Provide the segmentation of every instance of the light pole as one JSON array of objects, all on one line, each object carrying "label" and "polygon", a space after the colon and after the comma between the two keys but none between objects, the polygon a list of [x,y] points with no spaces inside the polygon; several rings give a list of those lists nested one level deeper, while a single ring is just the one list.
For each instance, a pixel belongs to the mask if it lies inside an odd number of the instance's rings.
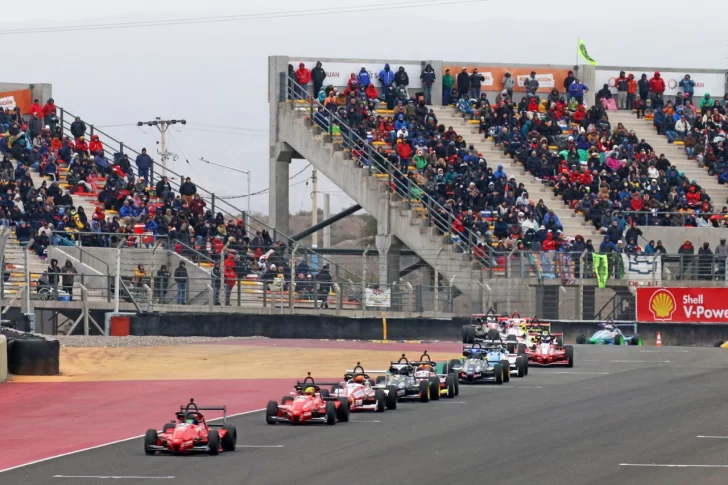
[{"label": "light pole", "polygon": [[201,157],[200,161],[213,165],[217,166],[245,174],[247,177],[247,214],[250,215],[250,210],[251,188],[250,171],[248,171],[232,167],[214,162],[208,161]]}]

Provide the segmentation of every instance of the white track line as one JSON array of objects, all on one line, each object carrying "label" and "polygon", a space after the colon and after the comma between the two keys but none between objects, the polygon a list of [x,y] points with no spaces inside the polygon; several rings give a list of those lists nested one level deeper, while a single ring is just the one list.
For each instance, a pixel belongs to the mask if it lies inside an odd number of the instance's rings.
[{"label": "white track line", "polygon": [[377,423],[381,423],[381,421],[380,420],[362,421],[351,421],[350,419],[349,423],[360,424]]},{"label": "white track line", "polygon": [[242,445],[238,444],[237,446],[236,444],[236,448],[282,448],[285,446],[283,445]]},{"label": "white track line", "polygon": [[[69,452],[33,461],[19,465],[3,469],[0,470],[1,473],[40,463],[59,458],[76,454],[125,442],[141,438],[145,435],[139,435],[132,437],[114,441],[103,444]],[[227,418],[231,418],[263,411],[266,409],[264,408],[228,415]],[[216,421],[223,418],[216,418],[208,421]]]},{"label": "white track line", "polygon": [[547,371],[543,374],[545,375],[556,374],[571,374],[598,375],[608,375],[612,373],[607,372],[594,372],[572,371]]},{"label": "white track line", "polygon": [[472,386],[467,386],[468,389],[488,389],[492,390],[501,389],[542,389],[544,386],[524,386],[510,385],[506,386],[498,385],[476,385]]},{"label": "white track line", "polygon": [[[441,401],[438,403],[443,404],[466,404],[466,402],[462,401]],[[437,402],[433,402],[436,404],[437,404]]]},{"label": "white track line", "polygon": [[636,464],[620,463],[619,466],[636,467],[655,467],[678,468],[728,468],[728,465],[700,465],[678,464]]},{"label": "white track line", "polygon": [[666,361],[660,361],[640,360],[610,360],[607,362],[612,363],[670,363],[672,362],[668,360]]},{"label": "white track line", "polygon": [[689,353],[689,351],[687,350],[641,350],[640,353]]},{"label": "white track line", "polygon": [[728,439],[728,436],[710,436],[700,435],[696,437],[698,438],[707,439]]},{"label": "white track line", "polygon": [[54,475],[53,478],[59,478],[82,479],[128,479],[137,480],[160,479],[174,479],[176,476],[76,476]]}]

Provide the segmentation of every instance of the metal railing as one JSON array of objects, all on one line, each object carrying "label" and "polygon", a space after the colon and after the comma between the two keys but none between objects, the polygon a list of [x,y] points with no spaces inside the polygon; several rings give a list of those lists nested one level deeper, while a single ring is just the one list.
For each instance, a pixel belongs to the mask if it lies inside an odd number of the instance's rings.
[{"label": "metal railing", "polygon": [[[477,236],[469,229],[457,230],[452,226],[455,220],[452,210],[441,205],[409,178],[399,168],[395,167],[366,140],[359,135],[346,121],[337,114],[327,109],[314,97],[308,95],[305,89],[285,73],[281,73],[281,85],[286,86],[285,91],[281,93],[281,103],[289,99],[292,110],[298,104],[304,103],[307,107],[310,126],[319,126],[332,139],[334,135],[333,128],[334,122],[338,125],[341,132],[343,147],[350,149],[356,149],[361,152],[358,159],[359,165],[371,175],[376,173],[388,175],[387,182],[388,192],[398,196],[409,210],[415,203],[426,209],[426,216],[429,226],[435,226],[443,234],[450,234],[458,238],[454,242],[460,242],[465,248],[470,249],[477,240]],[[316,117],[320,108],[325,115]]]},{"label": "metal railing", "polygon": [[[632,222],[636,222],[641,226],[682,227],[713,228],[717,228],[728,227],[728,213],[720,212],[702,212],[698,210],[684,211],[664,211],[660,210],[650,211],[637,211],[617,209],[613,209],[611,213],[618,212],[624,215],[625,224],[628,225]],[[610,222],[617,219],[613,216],[609,218]],[[588,214],[583,214],[586,219]]]}]

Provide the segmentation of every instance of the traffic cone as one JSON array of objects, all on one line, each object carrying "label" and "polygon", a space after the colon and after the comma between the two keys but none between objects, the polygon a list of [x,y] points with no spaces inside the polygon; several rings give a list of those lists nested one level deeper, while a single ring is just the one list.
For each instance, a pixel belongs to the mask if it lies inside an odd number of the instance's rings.
[{"label": "traffic cone", "polygon": [[661,333],[658,331],[657,333],[656,346],[660,347],[662,346]]}]

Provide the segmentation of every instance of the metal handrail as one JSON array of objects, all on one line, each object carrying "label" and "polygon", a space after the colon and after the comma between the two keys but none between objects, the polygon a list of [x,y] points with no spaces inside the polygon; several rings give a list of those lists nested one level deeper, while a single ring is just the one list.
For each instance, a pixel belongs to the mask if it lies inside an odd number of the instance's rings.
[{"label": "metal handrail", "polygon": [[[373,165],[381,174],[389,174],[388,189],[391,193],[402,191],[400,195],[410,209],[413,196],[428,210],[428,218],[432,218],[434,213],[434,219],[440,222],[439,229],[445,228],[445,232],[459,236],[462,244],[470,250],[473,242],[477,240],[471,230],[459,231],[455,232],[453,228],[454,217],[452,212],[441,205],[428,194],[426,200],[412,192],[413,184],[420,193],[424,190],[417,185],[412,183],[405,173],[394,167],[376,151],[372,147],[367,141],[362,138],[342,119],[335,113],[325,108],[315,96],[302,96],[301,93],[306,93],[305,89],[293,79],[283,72],[287,79],[287,98],[293,102],[298,100],[306,102],[309,106],[309,122],[315,126],[315,116],[314,107],[324,109],[328,120],[328,133],[332,136],[332,121],[336,121],[342,129],[348,133],[344,136],[352,140],[351,144],[355,146],[354,140],[362,143],[362,147],[366,150],[365,155],[368,169],[371,173]],[[447,218],[438,212],[443,211],[447,214]],[[401,190],[392,190],[392,185],[399,188]],[[405,185],[399,178],[403,178],[407,181]]]},{"label": "metal handrail", "polygon": [[[245,219],[255,221],[262,229],[268,229],[274,240],[279,237],[284,239],[290,247],[292,239],[281,232],[233,205],[225,200],[218,197],[213,193],[196,184],[197,189],[203,199],[214,208],[231,218],[236,219],[242,215]],[[131,152],[136,155],[141,154],[90,123],[87,125],[92,135],[102,135],[119,145],[119,153]],[[358,275],[338,265],[311,248],[301,246],[300,251],[304,254],[315,254],[319,260],[327,263],[332,267],[339,267],[339,274],[343,271],[358,279]],[[60,125],[65,132],[70,132],[71,123],[66,117],[76,118],[74,114],[60,107]],[[173,188],[179,189],[184,176],[167,167],[167,171],[176,177],[171,177],[167,180]],[[148,185],[153,187],[161,177],[154,172],[154,163],[151,168]],[[110,165],[114,165],[113,156],[115,152],[110,151],[108,143],[102,141]],[[252,236],[255,232],[250,230],[248,223],[245,230]],[[225,205],[226,209],[219,207],[221,203]]]}]

